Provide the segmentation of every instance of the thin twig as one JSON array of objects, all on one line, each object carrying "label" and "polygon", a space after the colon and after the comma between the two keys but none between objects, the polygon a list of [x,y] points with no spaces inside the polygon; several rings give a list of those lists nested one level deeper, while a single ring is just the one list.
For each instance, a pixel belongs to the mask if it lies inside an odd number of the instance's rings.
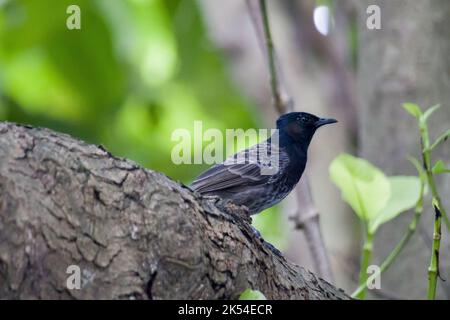
[{"label": "thin twig", "polygon": [[267,50],[268,61],[272,94],[274,98],[274,105],[280,114],[285,113],[286,109],[281,98],[279,88],[277,70],[275,62],[275,53],[274,46],[270,30],[266,4],[266,0],[261,0],[259,1],[263,24],[265,39],[265,43]]},{"label": "thin twig", "polygon": [[[270,26],[266,9],[265,19],[264,19],[260,9],[260,5],[257,0],[248,0],[246,1],[249,14],[257,36],[259,46],[268,62],[271,88],[272,94],[274,98],[274,104],[276,111],[280,114],[293,111],[293,99],[287,92],[283,71],[280,67],[279,60],[273,42],[270,30]],[[270,41],[270,51],[268,44]],[[265,35],[268,31],[268,36]],[[269,41],[265,39],[270,39]]]},{"label": "thin twig", "polygon": [[[297,214],[295,218],[297,228],[303,230],[312,256],[316,271],[319,275],[331,282],[334,282],[329,260],[320,229],[319,216],[318,212],[314,205],[310,190],[308,178],[305,173],[296,189],[298,205],[301,210],[297,210]],[[271,89],[274,102],[274,106],[278,113],[282,114],[291,110],[293,106],[293,101],[287,91],[281,84],[280,77],[281,69],[278,63],[275,49],[271,33],[266,1],[264,0],[259,0],[259,10],[257,4],[252,1],[256,0],[247,0],[248,6],[256,32],[259,41],[264,44],[265,53],[268,61]]]},{"label": "thin twig", "polygon": [[308,177],[305,173],[296,189],[297,205],[298,206],[296,214],[291,218],[294,222],[297,230],[303,230],[317,273],[323,277],[330,281],[334,281],[327,252],[321,231],[318,211],[314,205],[309,183]]}]

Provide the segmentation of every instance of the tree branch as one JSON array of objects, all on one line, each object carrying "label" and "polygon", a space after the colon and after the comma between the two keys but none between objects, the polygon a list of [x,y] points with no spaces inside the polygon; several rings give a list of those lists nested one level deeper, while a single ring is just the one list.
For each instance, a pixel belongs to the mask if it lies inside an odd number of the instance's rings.
[{"label": "tree branch", "polygon": [[272,94],[274,98],[274,105],[278,111],[279,114],[285,113],[287,109],[281,98],[279,87],[277,71],[275,60],[274,44],[273,43],[269,23],[266,4],[265,0],[260,0],[259,2],[262,19],[265,38],[265,44],[267,49],[268,63],[269,67],[270,79]]},{"label": "tree branch", "polygon": [[[102,148],[82,142],[47,129],[39,129],[7,123],[0,123],[0,299],[133,299],[235,299],[246,288],[258,289],[271,299],[348,299],[347,295],[303,268],[289,263],[281,256],[273,253],[253,231],[249,223],[239,216],[239,212],[219,210],[211,200],[203,199],[185,187],[174,182],[162,174],[141,168],[131,161],[114,157]],[[71,290],[66,287],[67,269],[71,264],[81,268],[81,290]]]}]

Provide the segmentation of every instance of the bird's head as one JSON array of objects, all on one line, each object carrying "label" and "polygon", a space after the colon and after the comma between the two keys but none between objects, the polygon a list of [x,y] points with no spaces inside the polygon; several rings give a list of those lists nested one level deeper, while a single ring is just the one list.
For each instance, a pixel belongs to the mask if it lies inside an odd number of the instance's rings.
[{"label": "bird's head", "polygon": [[320,118],[312,114],[304,112],[292,112],[284,114],[278,118],[276,124],[280,134],[280,138],[284,138],[295,143],[295,142],[299,142],[308,146],[316,130],[320,127],[327,124],[336,123],[337,120],[330,118]]}]

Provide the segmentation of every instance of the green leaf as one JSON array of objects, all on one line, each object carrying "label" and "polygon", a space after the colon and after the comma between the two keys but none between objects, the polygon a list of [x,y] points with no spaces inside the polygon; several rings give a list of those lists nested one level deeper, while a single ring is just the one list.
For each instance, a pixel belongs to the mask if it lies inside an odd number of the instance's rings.
[{"label": "green leaf", "polygon": [[432,173],[435,174],[450,173],[450,169],[447,169],[443,161],[442,160],[438,160],[435,164],[432,169]]},{"label": "green leaf", "polygon": [[390,196],[390,184],[388,179],[384,173],[364,159],[354,157],[348,154],[342,154],[332,161],[329,169],[331,180],[338,186],[341,191],[343,199],[350,205],[360,219],[368,221],[376,217],[378,214],[386,205]]},{"label": "green leaf", "polygon": [[440,104],[438,104],[426,110],[421,117],[421,121],[425,123],[426,123],[428,119],[436,110],[440,108]]},{"label": "green leaf", "polygon": [[420,108],[417,104],[409,103],[404,103],[403,106],[403,108],[407,111],[413,116],[418,119],[422,116],[423,113],[422,112]]},{"label": "green leaf", "polygon": [[239,300],[267,300],[263,293],[257,290],[252,290],[248,288],[239,296]]},{"label": "green leaf", "polygon": [[447,140],[450,136],[450,129],[448,129],[448,130],[439,136],[436,140],[431,146],[429,149],[432,150],[438,146],[440,144]]},{"label": "green leaf", "polygon": [[393,177],[389,177],[391,195],[386,205],[373,220],[369,221],[369,226],[371,233],[375,233],[380,225],[393,219],[403,212],[404,212],[414,207],[419,199],[420,195],[421,182],[419,178],[414,176],[395,176]]}]

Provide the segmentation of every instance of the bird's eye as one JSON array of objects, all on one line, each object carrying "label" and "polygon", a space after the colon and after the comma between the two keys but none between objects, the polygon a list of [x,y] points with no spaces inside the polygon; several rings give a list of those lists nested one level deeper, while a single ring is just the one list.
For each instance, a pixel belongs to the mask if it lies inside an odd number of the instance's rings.
[{"label": "bird's eye", "polygon": [[308,122],[308,118],[305,116],[303,116],[300,118],[301,122],[306,123]]}]

